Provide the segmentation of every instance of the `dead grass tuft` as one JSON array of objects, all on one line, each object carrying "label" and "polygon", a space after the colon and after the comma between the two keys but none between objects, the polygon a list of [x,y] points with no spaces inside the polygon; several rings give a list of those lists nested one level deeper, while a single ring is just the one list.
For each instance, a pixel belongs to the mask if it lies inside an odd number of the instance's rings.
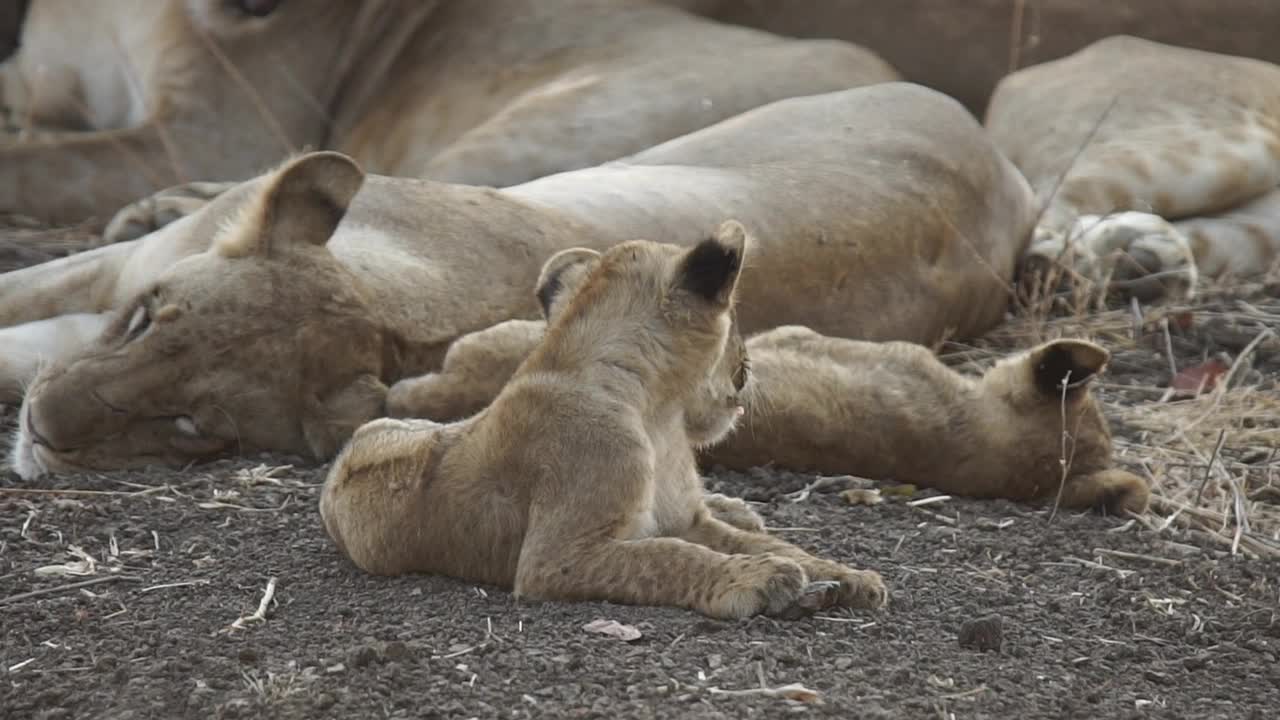
[{"label": "dead grass tuft", "polygon": [[[1116,464],[1149,478],[1153,487],[1153,505],[1139,524],[1160,533],[1175,528],[1226,553],[1280,559],[1280,389],[1280,299],[1275,276],[1247,282],[1206,283],[1191,302],[1144,306],[1063,289],[1051,282],[1013,302],[1008,321],[973,344],[946,343],[940,352],[943,361],[964,371],[982,372],[999,358],[1043,341],[1065,337],[1088,339],[1106,346],[1112,354],[1109,370],[1094,386],[1113,426]],[[1226,369],[1188,391],[1184,376],[1220,361]]]},{"label": "dead grass tuft", "polygon": [[56,228],[51,228],[31,218],[13,214],[0,214],[0,273],[6,272],[64,257],[93,247],[98,239],[92,228],[92,222]]}]

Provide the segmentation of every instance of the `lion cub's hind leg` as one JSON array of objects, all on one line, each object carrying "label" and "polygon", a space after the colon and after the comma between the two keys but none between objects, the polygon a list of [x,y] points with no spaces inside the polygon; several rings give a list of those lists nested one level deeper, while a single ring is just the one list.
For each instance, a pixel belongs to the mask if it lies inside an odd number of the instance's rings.
[{"label": "lion cub's hind leg", "polygon": [[321,492],[319,508],[324,527],[340,551],[361,569],[374,574],[393,575],[417,571],[431,571],[439,562],[430,557],[431,543],[414,542],[415,538],[422,539],[422,528],[432,523],[424,514],[431,509],[431,504],[422,502],[425,489],[432,479],[428,474],[438,451],[440,424],[427,420],[404,420],[381,418],[360,426],[334,461]]}]

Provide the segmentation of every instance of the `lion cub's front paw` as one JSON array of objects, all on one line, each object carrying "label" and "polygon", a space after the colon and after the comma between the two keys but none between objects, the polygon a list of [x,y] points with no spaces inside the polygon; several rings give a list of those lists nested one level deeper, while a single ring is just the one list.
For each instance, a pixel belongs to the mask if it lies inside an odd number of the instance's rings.
[{"label": "lion cub's front paw", "polygon": [[882,578],[877,572],[868,570],[855,570],[842,564],[826,560],[814,560],[805,566],[812,581],[830,581],[838,584],[837,596],[834,604],[844,607],[859,609],[880,609],[888,603],[888,593]]},{"label": "lion cub's front paw", "polygon": [[729,575],[709,604],[709,614],[722,617],[739,619],[759,614],[780,615],[797,602],[808,582],[804,569],[795,561],[777,556],[762,555],[735,558],[726,570]]},{"label": "lion cub's front paw", "polygon": [[858,609],[881,609],[888,603],[888,591],[880,575],[873,571],[862,571],[852,570],[835,579],[839,581],[839,597],[838,602],[840,606]]}]

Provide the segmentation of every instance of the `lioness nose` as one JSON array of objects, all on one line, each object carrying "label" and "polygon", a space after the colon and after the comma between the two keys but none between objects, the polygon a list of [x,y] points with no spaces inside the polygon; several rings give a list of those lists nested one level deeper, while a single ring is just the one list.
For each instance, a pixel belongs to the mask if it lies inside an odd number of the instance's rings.
[{"label": "lioness nose", "polygon": [[29,396],[26,427],[34,441],[52,450],[67,450],[82,446],[113,425],[108,420],[110,409],[70,384],[56,381],[44,385],[38,393]]}]

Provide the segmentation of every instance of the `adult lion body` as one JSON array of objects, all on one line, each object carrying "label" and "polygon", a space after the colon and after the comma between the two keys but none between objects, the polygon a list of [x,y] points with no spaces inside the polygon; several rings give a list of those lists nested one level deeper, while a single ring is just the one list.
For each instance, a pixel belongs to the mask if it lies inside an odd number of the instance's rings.
[{"label": "adult lion body", "polygon": [[793,40],[706,20],[657,3],[629,0],[369,0],[358,2],[280,2],[276,0],[34,0],[28,10],[19,52],[0,66],[0,108],[29,131],[15,142],[0,141],[0,209],[63,224],[93,216],[102,221],[123,205],[178,183],[247,180],[302,147],[335,149],[353,157],[372,173],[502,186],[622,157],[779,98],[839,90],[898,77],[877,57],[845,42]]},{"label": "adult lion body", "polygon": [[1026,175],[1045,211],[1029,256],[1039,261],[1064,259],[1093,282],[1113,277],[1145,295],[1193,293],[1198,277],[1246,276],[1264,273],[1280,261],[1280,66],[1263,61],[1162,44],[1121,35],[1100,40],[1067,57],[1018,71],[999,82],[984,121],[995,144]]},{"label": "adult lion body", "polygon": [[81,467],[112,468],[147,462],[181,462],[235,450],[272,449],[328,458],[356,426],[380,413],[387,383],[438,368],[450,341],[505,319],[536,316],[531,290],[542,262],[557,250],[578,245],[602,249],[637,237],[689,244],[728,217],[738,218],[760,242],[739,286],[738,320],[744,332],[799,322],[827,335],[932,342],[947,333],[971,337],[1002,320],[1010,280],[1034,222],[1028,186],[991,146],[972,117],[946,96],[909,84],[892,83],[770,104],[613,164],[547,177],[505,191],[364,175],[341,155],[305,155],[278,172],[247,182],[148,237],[0,276],[0,324],[44,320],[51,333],[64,313],[115,313],[113,324],[96,343],[41,370],[25,399],[15,459],[23,475]]},{"label": "adult lion body", "polygon": [[1123,34],[1163,43],[1254,58],[1280,63],[1280,47],[1275,43],[1274,28],[1280,25],[1280,6],[1270,0],[1111,0],[1102,3],[1083,0],[966,0],[962,3],[922,0],[662,0],[715,19],[792,37],[841,39],[867,47],[896,67],[906,80],[934,88],[959,100],[977,116],[981,116],[997,83],[1011,71],[1064,57],[1108,36]]}]

